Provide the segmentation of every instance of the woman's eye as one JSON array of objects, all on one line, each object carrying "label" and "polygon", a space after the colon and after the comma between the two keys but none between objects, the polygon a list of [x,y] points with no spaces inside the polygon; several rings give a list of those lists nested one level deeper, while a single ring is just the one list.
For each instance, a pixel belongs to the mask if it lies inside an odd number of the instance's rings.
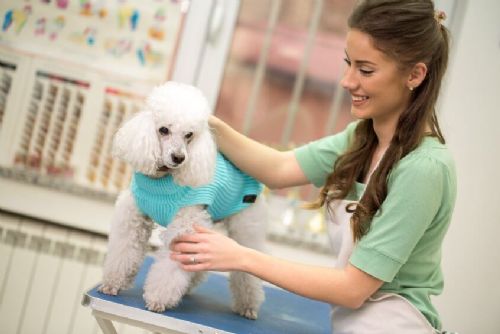
[{"label": "woman's eye", "polygon": [[160,127],[159,129],[159,133],[162,135],[168,135],[170,132],[168,128],[164,127]]},{"label": "woman's eye", "polygon": [[369,75],[373,73],[375,71],[371,70],[360,69],[360,72],[364,75]]},{"label": "woman's eye", "polygon": [[193,137],[193,133],[191,132],[190,132],[186,134],[185,137],[187,139],[191,139]]}]

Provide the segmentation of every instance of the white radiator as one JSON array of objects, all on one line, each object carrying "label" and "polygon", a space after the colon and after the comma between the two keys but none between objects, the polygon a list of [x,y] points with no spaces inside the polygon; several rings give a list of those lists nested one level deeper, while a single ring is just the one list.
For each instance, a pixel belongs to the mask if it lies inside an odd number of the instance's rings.
[{"label": "white radiator", "polygon": [[[102,264],[105,252],[106,242],[104,237],[62,227],[44,222],[27,219],[0,212],[0,326],[2,334],[87,334],[100,333],[96,322],[92,316],[89,309],[81,305],[82,294],[100,281]],[[117,328],[118,332],[128,334],[147,333],[137,328],[123,325]]]}]

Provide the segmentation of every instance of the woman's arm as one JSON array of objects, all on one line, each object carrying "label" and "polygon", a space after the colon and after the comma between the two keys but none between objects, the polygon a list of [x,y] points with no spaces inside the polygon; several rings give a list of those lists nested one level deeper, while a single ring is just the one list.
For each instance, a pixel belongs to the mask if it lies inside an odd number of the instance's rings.
[{"label": "woman's arm", "polygon": [[[345,269],[338,269],[300,264],[284,260],[241,246],[231,239],[223,235],[202,227],[194,226],[197,233],[182,236],[173,242],[171,247],[173,251],[171,258],[179,262],[185,271],[203,271],[207,270],[224,271],[244,271],[289,291],[310,298],[351,308],[359,308],[367,298],[380,288],[382,281],[369,275],[349,264]],[[196,263],[191,263],[193,257],[195,255]]]},{"label": "woman's arm", "polygon": [[218,149],[240,169],[263,183],[268,187],[272,189],[303,185],[309,183],[309,181],[304,174],[297,161],[293,151],[280,151],[257,142],[239,133],[217,117],[211,116],[209,123],[212,129],[217,142]]}]

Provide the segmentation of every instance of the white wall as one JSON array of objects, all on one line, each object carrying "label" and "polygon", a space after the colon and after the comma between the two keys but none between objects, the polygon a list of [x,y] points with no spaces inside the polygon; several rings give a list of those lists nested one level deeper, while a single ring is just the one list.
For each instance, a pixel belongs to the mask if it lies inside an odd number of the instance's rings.
[{"label": "white wall", "polygon": [[445,287],[443,295],[434,300],[442,316],[445,329],[456,331],[462,334],[470,333],[493,334],[500,334],[500,149],[500,2],[496,0],[473,0],[466,3],[461,27],[454,41],[453,52],[448,74],[441,101],[440,111],[443,130],[456,160],[458,175],[458,195],[454,217],[444,244],[443,267],[445,278]]}]

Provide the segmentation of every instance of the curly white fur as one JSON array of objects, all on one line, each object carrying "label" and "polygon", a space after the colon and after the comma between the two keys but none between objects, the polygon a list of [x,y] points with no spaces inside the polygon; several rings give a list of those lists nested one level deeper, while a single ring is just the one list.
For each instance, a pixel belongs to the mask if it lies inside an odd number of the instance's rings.
[{"label": "curly white fur", "polygon": [[[138,113],[125,123],[116,133],[113,145],[113,155],[129,163],[135,170],[152,177],[163,177],[167,172],[171,174],[177,184],[195,187],[205,185],[211,181],[215,170],[216,146],[208,125],[209,106],[201,91],[192,86],[173,82],[168,82],[155,88],[146,101],[146,109]],[[140,212],[136,206],[132,193],[128,189],[120,194],[117,200],[108,243],[108,251],[105,262],[103,280],[100,290],[105,293],[114,295],[130,285],[144,257],[147,245],[154,223]],[[176,236],[193,232],[193,223],[208,227],[212,225],[212,221],[204,206],[193,206],[180,209],[176,216],[161,235],[163,246],[149,272],[144,287],[144,299],[149,310],[160,312],[176,306],[184,295],[198,284],[204,275],[200,273],[189,273],[182,270],[177,263],[169,259],[169,245]],[[230,236],[243,245],[257,249],[263,249],[265,232],[266,210],[264,201],[259,198],[256,203],[241,212],[230,217],[225,222]],[[232,273],[230,286],[233,293],[233,309],[239,314],[255,320],[264,296],[260,280],[245,273]]]},{"label": "curly white fur", "polygon": [[[209,183],[213,175],[215,166],[216,147],[207,123],[210,112],[207,101],[201,91],[192,86],[173,82],[169,82],[154,89],[147,99],[146,104],[146,110],[139,112],[123,125],[116,133],[113,144],[113,155],[129,163],[136,170],[144,174],[154,176],[162,176],[163,174],[157,172],[158,167],[164,165],[172,169],[172,174],[177,184],[195,187]],[[182,155],[186,158],[181,169],[172,160],[172,154]],[[161,136],[158,131],[162,126],[168,129],[169,136]],[[190,133],[194,134],[192,139],[188,141],[185,136]],[[189,159],[188,154],[197,158]]]}]

